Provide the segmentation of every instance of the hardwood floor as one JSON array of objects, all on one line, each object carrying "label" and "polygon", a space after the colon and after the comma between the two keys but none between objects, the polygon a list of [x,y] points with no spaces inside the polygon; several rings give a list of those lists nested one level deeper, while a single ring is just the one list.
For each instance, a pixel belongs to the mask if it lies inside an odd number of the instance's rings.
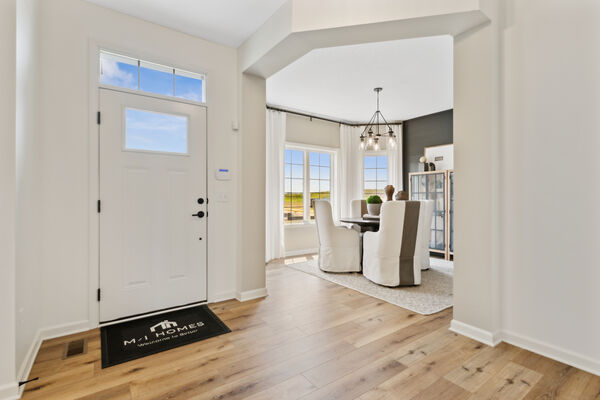
[{"label": "hardwood floor", "polygon": [[[42,345],[30,375],[40,379],[26,385],[23,399],[84,399],[88,400],[161,399],[350,399],[368,400],[421,399],[600,399],[600,378],[560,363],[504,343],[492,348],[448,331],[452,309],[429,316],[423,316],[287,267],[281,262],[267,267],[268,297],[243,303],[232,301],[213,304],[209,307],[232,329],[231,333],[105,369],[101,369],[99,329],[47,341]],[[77,338],[88,338],[88,353],[62,360],[65,343]]]}]

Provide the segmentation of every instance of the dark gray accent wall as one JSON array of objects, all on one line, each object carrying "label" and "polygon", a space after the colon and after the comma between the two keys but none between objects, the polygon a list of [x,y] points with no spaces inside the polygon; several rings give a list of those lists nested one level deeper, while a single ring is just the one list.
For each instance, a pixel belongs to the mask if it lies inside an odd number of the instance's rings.
[{"label": "dark gray accent wall", "polygon": [[404,189],[408,191],[408,176],[409,172],[419,172],[419,158],[423,156],[425,147],[453,143],[453,109],[444,111],[420,117],[403,122],[403,177]]}]

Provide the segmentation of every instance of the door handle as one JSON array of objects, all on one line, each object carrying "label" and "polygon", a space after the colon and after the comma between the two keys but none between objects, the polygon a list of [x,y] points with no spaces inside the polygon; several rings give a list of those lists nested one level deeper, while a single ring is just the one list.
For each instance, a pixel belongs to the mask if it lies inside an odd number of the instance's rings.
[{"label": "door handle", "polygon": [[195,214],[193,214],[191,215],[199,218],[203,218],[205,214],[203,211],[200,211]]}]

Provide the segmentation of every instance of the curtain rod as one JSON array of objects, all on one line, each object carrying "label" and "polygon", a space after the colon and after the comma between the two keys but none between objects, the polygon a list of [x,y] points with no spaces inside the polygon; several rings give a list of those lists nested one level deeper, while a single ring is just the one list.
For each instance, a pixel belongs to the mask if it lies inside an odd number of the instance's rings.
[{"label": "curtain rod", "polygon": [[[329,122],[340,124],[344,124],[344,125],[356,127],[360,126],[364,126],[368,123],[349,123],[338,120],[317,116],[305,113],[298,112],[280,108],[275,107],[267,105],[266,108],[270,110],[288,113],[313,119],[317,119]],[[390,125],[402,125],[402,121],[396,121],[388,123]],[[380,123],[378,124],[370,124],[373,125],[387,125],[384,123]]]}]

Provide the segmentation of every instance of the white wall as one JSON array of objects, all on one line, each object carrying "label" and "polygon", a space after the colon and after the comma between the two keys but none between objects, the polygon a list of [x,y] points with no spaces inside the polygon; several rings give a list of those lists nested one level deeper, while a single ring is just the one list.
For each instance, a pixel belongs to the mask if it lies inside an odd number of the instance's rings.
[{"label": "white wall", "polygon": [[562,1],[558,0],[506,1],[502,18],[502,121],[501,196],[503,229],[502,244],[502,322],[506,338],[518,344],[535,347],[551,356],[600,373],[600,265],[597,252],[600,242],[600,165],[597,158],[600,145],[600,55],[600,3],[595,0]]},{"label": "white wall", "polygon": [[90,198],[89,157],[90,125],[94,117],[90,111],[90,78],[89,51],[94,42],[119,52],[125,52],[141,58],[207,74],[208,127],[208,183],[209,197],[217,192],[228,192],[231,202],[210,201],[209,299],[231,297],[235,294],[236,280],[237,241],[231,233],[237,230],[235,202],[237,183],[236,170],[233,181],[217,183],[212,172],[216,167],[236,166],[236,137],[231,130],[231,124],[236,118],[237,83],[236,50],[212,43],[77,0],[57,0],[52,2],[40,1],[39,28],[40,45],[39,128],[40,196],[33,200],[37,203],[36,224],[43,241],[38,258],[41,264],[43,285],[35,300],[41,307],[41,326],[46,330],[55,326],[59,332],[96,323],[90,318],[89,306],[96,307],[89,285],[89,227],[95,217],[93,210],[96,199]]},{"label": "white wall", "polygon": [[599,166],[596,153],[600,145],[598,109],[600,105],[600,78],[597,73],[600,66],[600,4],[594,0],[562,1],[510,1],[505,2],[483,1],[493,22],[456,38],[455,45],[455,122],[456,217],[455,302],[453,328],[487,342],[506,341],[600,375],[600,321],[598,317],[600,270],[594,251],[600,242],[600,211],[597,206],[600,196]]},{"label": "white wall", "polygon": [[40,79],[39,16],[39,0],[20,0],[17,5],[17,37],[16,154],[17,205],[16,216],[16,364],[19,379],[24,371],[24,364],[42,321],[42,304],[39,297],[42,289],[42,266],[41,251],[40,218],[43,207],[41,187],[42,183],[41,176],[43,171],[41,146],[42,138],[38,104]]},{"label": "white wall", "polygon": [[17,393],[15,365],[15,331],[14,327],[15,315],[15,206],[16,191],[15,170],[16,83],[16,0],[0,0],[0,156],[0,319],[4,326],[0,331],[0,398],[9,398]]}]

